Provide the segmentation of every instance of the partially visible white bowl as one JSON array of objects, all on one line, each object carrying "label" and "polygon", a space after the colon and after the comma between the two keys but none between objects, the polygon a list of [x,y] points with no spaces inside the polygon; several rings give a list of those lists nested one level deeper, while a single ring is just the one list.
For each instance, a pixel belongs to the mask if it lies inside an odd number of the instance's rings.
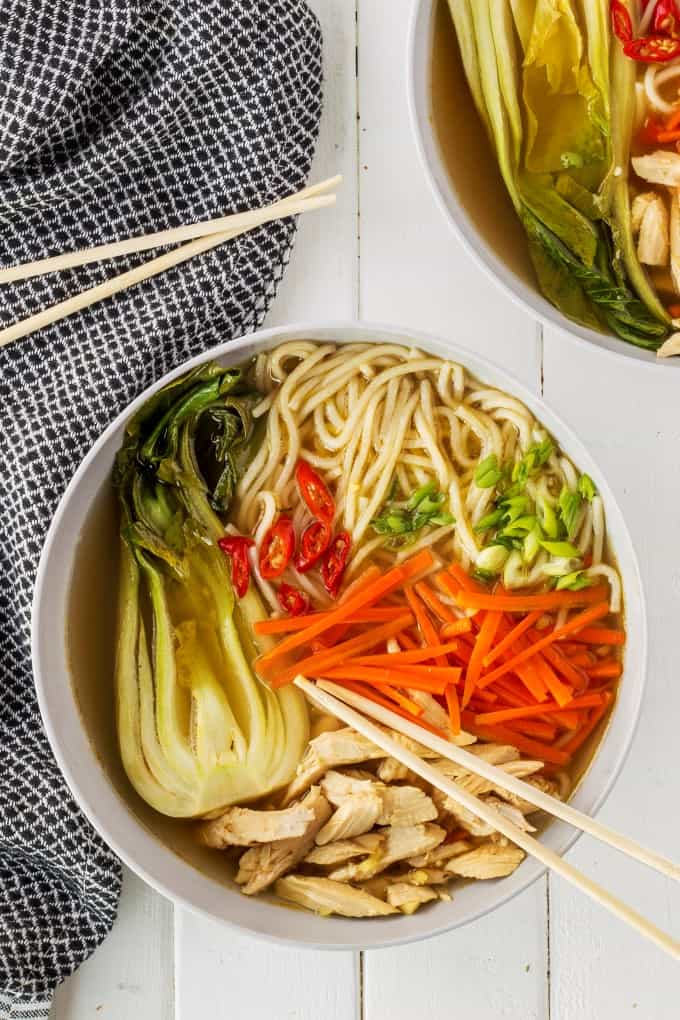
[{"label": "partially visible white bowl", "polygon": [[572,322],[543,297],[538,287],[529,257],[526,238],[508,197],[497,166],[497,162],[469,92],[455,43],[455,35],[446,0],[419,0],[414,8],[409,32],[407,82],[410,117],[420,159],[440,210],[474,259],[513,300],[544,324],[559,329],[564,336],[646,365],[680,368],[680,358],[657,359],[655,353],[643,350],[612,335],[604,334]]},{"label": "partially visible white bowl", "polygon": [[[240,362],[287,340],[300,337],[335,343],[388,341],[418,346],[438,356],[458,360],[480,379],[517,396],[531,408],[578,466],[593,477],[605,502],[610,541],[618,559],[625,589],[628,642],[620,694],[600,748],[574,796],[574,806],[592,815],[612,787],[632,740],[643,693],[646,657],[646,622],[640,576],[631,540],[616,500],[586,448],[563,422],[512,377],[480,357],[467,353],[446,340],[381,325],[318,323],[265,330],[219,346],[186,363],[146,391],[108,427],[83,461],[61,500],[45,542],[35,588],[32,623],[33,666],[40,707],[51,746],[75,798],[98,831],[130,868],[163,894],[187,908],[260,936],[317,948],[373,948],[417,940],[465,924],[499,906],[537,879],[545,869],[528,858],[509,879],[461,885],[451,903],[441,902],[414,915],[364,921],[318,917],[310,913],[281,908],[267,899],[247,898],[225,879],[222,857],[213,851],[196,851],[186,829],[157,815],[134,794],[120,766],[113,723],[112,660],[115,590],[111,583],[112,551],[118,544],[113,514],[101,511],[110,501],[112,465],[129,416],[159,387],[196,364],[217,358],[224,364]],[[541,838],[562,855],[577,836],[563,823],[550,823]]]}]

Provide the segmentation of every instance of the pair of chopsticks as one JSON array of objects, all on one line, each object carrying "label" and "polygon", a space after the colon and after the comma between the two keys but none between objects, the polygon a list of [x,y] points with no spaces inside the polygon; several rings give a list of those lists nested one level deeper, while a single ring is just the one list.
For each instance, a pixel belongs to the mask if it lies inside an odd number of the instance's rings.
[{"label": "pair of chopsticks", "polygon": [[368,716],[401,733],[474,774],[518,796],[539,808],[606,843],[632,858],[675,880],[680,879],[680,866],[649,850],[555,798],[365,698],[329,681],[312,682],[299,675],[293,683],[322,708],[355,729],[460,805],[491,826],[522,849],[575,886],[676,959],[680,961],[680,943],[671,937],[530,835],[481,799],[466,791],[438,769],[403,746],[369,720]]},{"label": "pair of chopsticks", "polygon": [[9,283],[116,257],[143,252],[153,248],[180,243],[179,247],[87,290],[24,319],[0,331],[0,347],[26,336],[163,272],[244,233],[270,222],[333,205],[336,197],[334,192],[343,178],[335,176],[261,209],[226,216],[170,229],[22,264],[0,270],[0,283]]}]

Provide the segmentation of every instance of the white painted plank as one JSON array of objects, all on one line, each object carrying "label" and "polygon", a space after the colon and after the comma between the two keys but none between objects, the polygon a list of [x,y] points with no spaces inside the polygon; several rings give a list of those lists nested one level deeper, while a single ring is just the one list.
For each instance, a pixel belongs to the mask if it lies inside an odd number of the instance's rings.
[{"label": "white painted plank", "polygon": [[542,1020],[547,1017],[545,910],[545,884],[543,879],[497,911],[471,925],[429,941],[392,950],[365,954],[364,1000],[366,1020],[411,1020],[415,1017],[439,1020]]},{"label": "white painted plank", "polygon": [[[359,1013],[359,955],[349,952],[327,953],[280,948],[225,929],[178,909],[175,914],[176,1020],[193,1020],[202,1015],[218,1020],[357,1020]],[[357,176],[354,6],[343,0],[314,0],[310,4],[320,18],[324,35],[325,98],[321,133],[311,178],[314,182],[341,172],[344,177],[336,208],[301,217],[294,252],[265,325],[315,319],[350,319],[357,314]]]},{"label": "white painted plank", "polygon": [[[414,4],[408,0],[391,0],[389,7],[381,0],[361,0],[359,7],[360,179],[360,310],[363,318],[399,323],[441,334],[502,364],[535,389],[540,380],[540,350],[536,325],[507,299],[470,260],[437,209],[418,159],[408,119],[405,77],[407,25]],[[542,1020],[547,1014],[547,930],[544,882],[540,882],[497,912],[461,930],[421,944],[364,955],[365,1020],[404,1020],[425,1015],[430,1020],[473,1017],[477,1020]]]},{"label": "white painted plank", "polygon": [[149,1020],[173,1020],[173,1002],[172,906],[125,868],[122,897],[117,921],[109,936],[89,960],[57,990],[51,1016],[53,1020]]},{"label": "white painted plank", "polygon": [[214,1020],[359,1020],[359,956],[349,952],[332,952],[298,951],[277,946],[234,932],[182,911],[176,923],[177,966],[176,1015],[180,1020],[195,1020],[204,1016]]},{"label": "white painted plank", "polygon": [[[672,650],[680,616],[680,578],[677,536],[677,509],[680,504],[680,479],[678,391],[674,372],[656,371],[576,346],[557,334],[545,335],[545,398],[579,433],[601,465],[619,499],[639,555],[649,610],[650,654],[647,695],[631,755],[601,816],[605,821],[675,859],[680,845],[680,774],[675,764],[680,700],[676,658]],[[551,881],[551,938],[552,1020],[596,1020],[610,1016],[622,1020],[669,1020],[679,1015],[680,977],[677,964],[560,881]],[[680,937],[680,893],[676,885],[584,837],[569,857],[574,863],[669,931]]]},{"label": "white painted plank", "polygon": [[530,385],[539,380],[537,326],[498,289],[469,257],[436,204],[418,156],[409,120],[406,77],[407,31],[415,0],[360,0],[359,9],[360,179],[360,257],[361,261],[360,310],[361,318],[392,322],[437,333],[495,360]]}]

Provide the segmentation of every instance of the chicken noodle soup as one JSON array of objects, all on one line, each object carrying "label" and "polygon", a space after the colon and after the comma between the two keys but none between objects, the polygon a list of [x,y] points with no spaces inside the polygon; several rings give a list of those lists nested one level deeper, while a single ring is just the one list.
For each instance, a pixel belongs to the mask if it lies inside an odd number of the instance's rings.
[{"label": "chicken noodle soup", "polygon": [[[608,552],[603,503],[592,478],[580,472],[521,401],[475,380],[462,366],[395,344],[322,344],[311,341],[288,342],[238,368],[203,365],[156,393],[129,423],[114,477],[121,507],[121,573],[117,668],[118,733],[123,765],[136,791],[159,813],[194,820],[196,840],[236,861],[236,881],[248,896],[269,890],[305,908],[359,918],[409,912],[450,894],[451,881],[503,877],[519,866],[523,853],[359,734],[312,709],[292,682],[298,673],[346,686],[556,796],[568,796],[582,750],[611,707],[622,666],[622,591]],[[529,832],[535,828],[534,807],[404,738],[397,738]]]},{"label": "chicken noodle soup", "polygon": [[664,356],[680,352],[675,320],[680,318],[680,209],[676,193],[680,183],[680,97],[680,7],[675,0],[564,0],[519,0],[499,5],[486,0],[448,0],[460,50],[449,58],[463,62],[471,99],[492,143],[505,186],[527,236],[530,256],[541,291],[565,315],[583,325],[612,333],[629,342]]}]

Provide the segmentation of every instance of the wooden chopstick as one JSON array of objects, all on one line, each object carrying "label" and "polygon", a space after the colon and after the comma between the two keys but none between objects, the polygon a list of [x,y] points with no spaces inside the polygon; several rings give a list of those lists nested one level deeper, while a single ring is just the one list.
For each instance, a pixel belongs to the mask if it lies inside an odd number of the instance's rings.
[{"label": "wooden chopstick", "polygon": [[437,753],[468,771],[529,802],[539,809],[545,811],[668,877],[680,882],[680,866],[592,818],[560,800],[472,754],[464,749],[424,729],[341,686],[325,681],[318,681],[319,686],[345,702],[363,711]]},{"label": "wooden chopstick", "polygon": [[334,193],[300,197],[296,195],[282,203],[252,212],[249,225],[199,237],[137,267],[114,277],[22,320],[0,331],[0,347],[26,336],[165,271],[267,222],[330,206],[336,202]]},{"label": "wooden chopstick", "polygon": [[[553,851],[529,835],[496,810],[449,779],[439,770],[403,746],[369,720],[363,712],[378,718],[391,728],[397,729],[396,720],[405,721],[395,714],[339,686],[326,682],[321,687],[298,675],[294,681],[295,685],[319,706],[352,727],[460,805],[504,835],[528,854],[534,857],[661,948],[675,959],[680,961],[680,944],[633,909],[583,874]],[[362,712],[355,711],[347,702],[351,695],[352,704],[361,703]],[[419,731],[416,739],[424,744]]]},{"label": "wooden chopstick", "polygon": [[[14,282],[53,272],[129,254],[135,254],[154,248],[183,242],[229,231],[242,231],[295,213],[286,210],[291,204],[295,204],[304,199],[328,195],[336,189],[343,179],[339,175],[308,187],[296,194],[277,201],[263,208],[202,221],[84,249],[20,264],[0,270],[0,283]],[[333,203],[330,201],[310,206],[306,208],[317,208]]]}]

